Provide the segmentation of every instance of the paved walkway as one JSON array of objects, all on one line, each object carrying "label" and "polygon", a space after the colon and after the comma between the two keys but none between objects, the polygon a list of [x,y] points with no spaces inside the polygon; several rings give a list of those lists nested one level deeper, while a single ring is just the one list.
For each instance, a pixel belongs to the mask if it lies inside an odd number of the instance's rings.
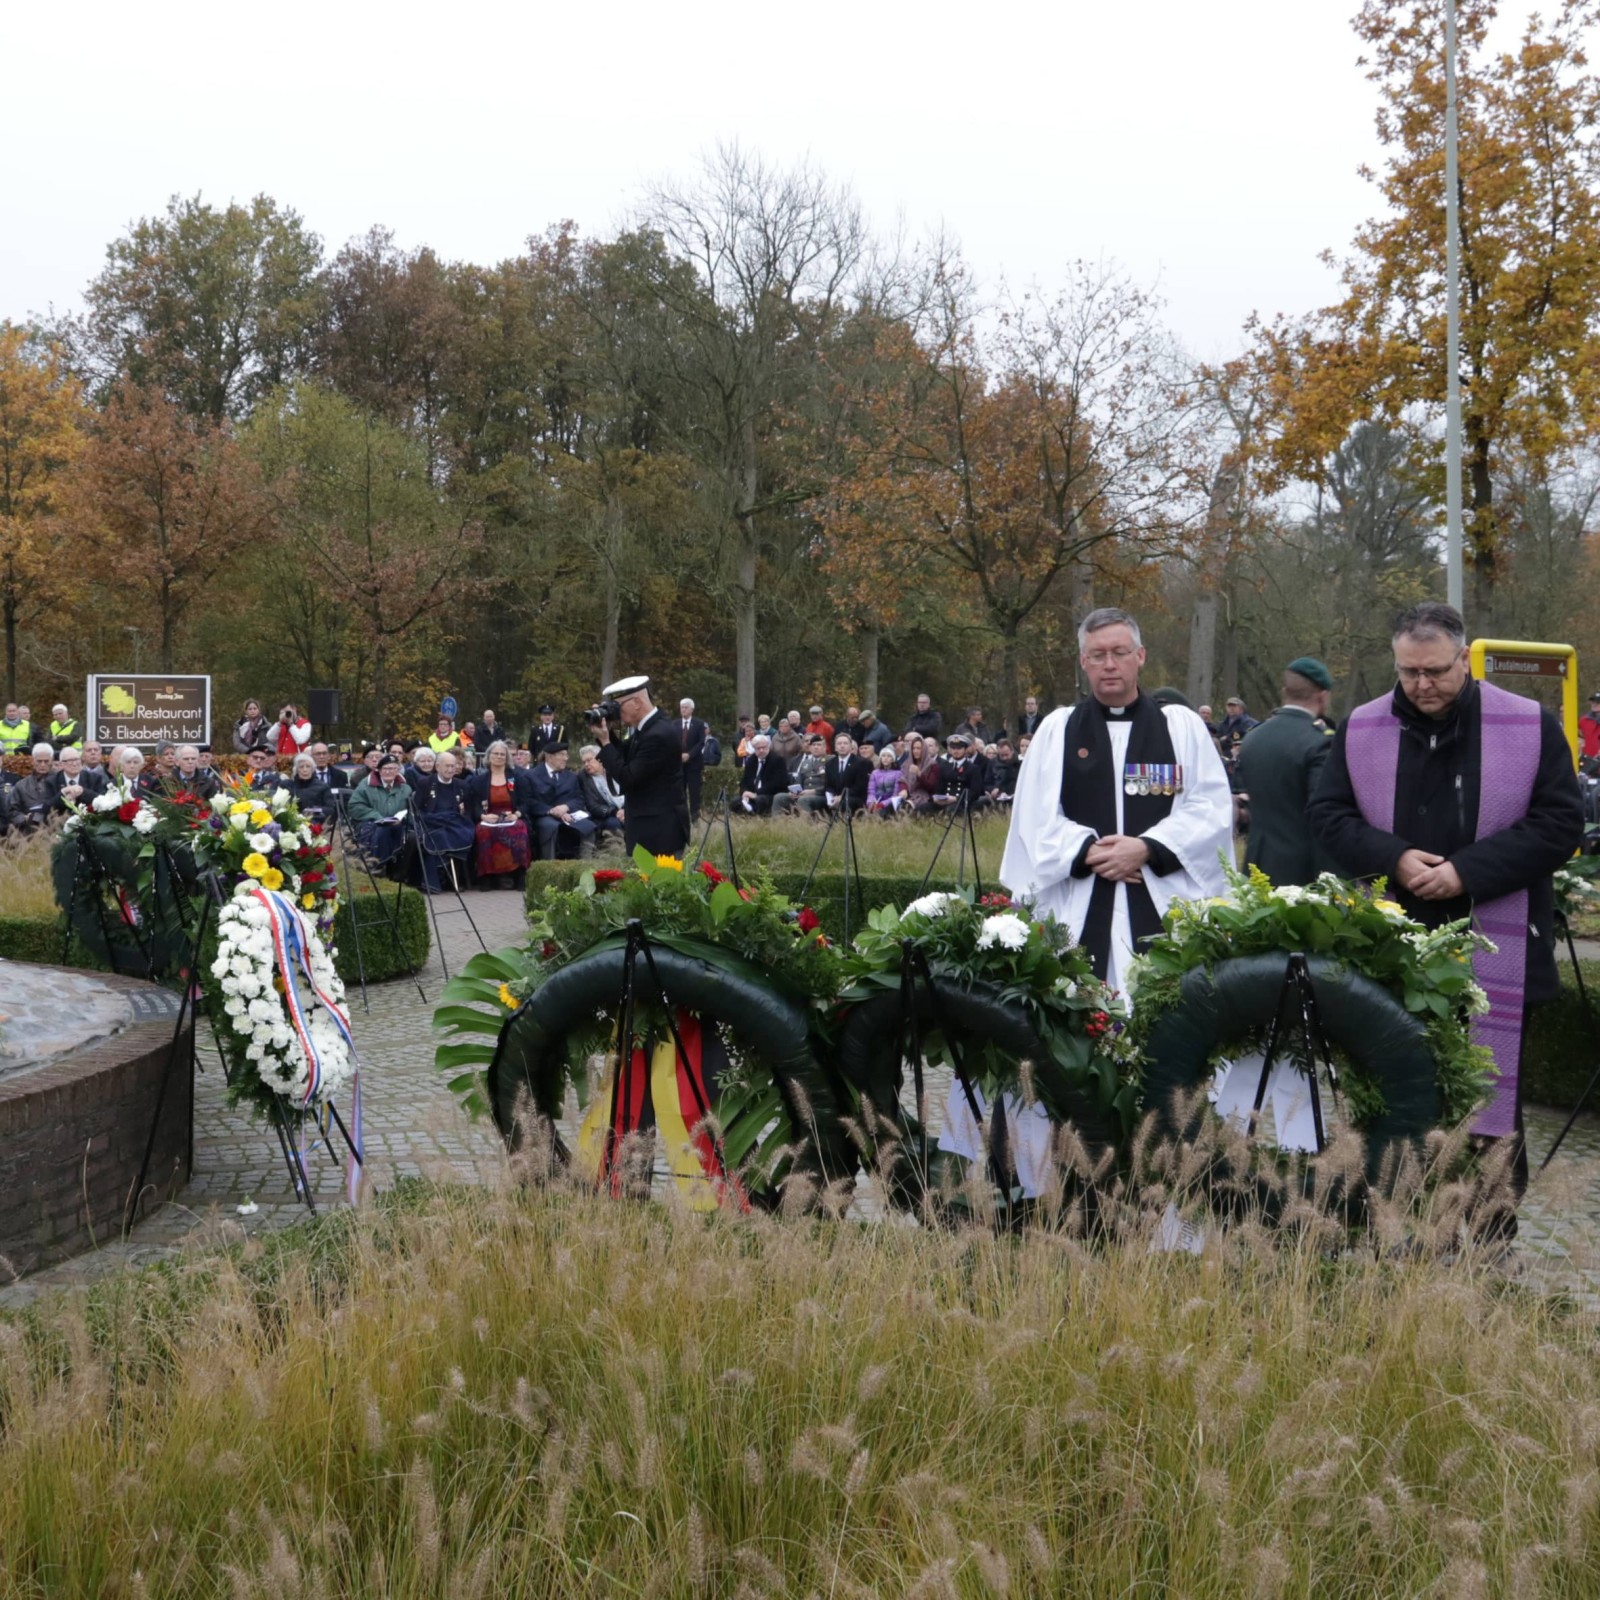
[{"label": "paved walkway", "polygon": [[[351,996],[352,1021],[362,1062],[367,1181],[381,1190],[403,1176],[486,1182],[504,1169],[501,1142],[491,1124],[466,1117],[432,1063],[436,1041],[430,1021],[445,980],[437,945],[420,975],[427,999],[405,980],[371,988],[369,1010],[363,1009],[359,989]],[[50,1289],[81,1284],[114,1270],[156,1260],[189,1243],[226,1242],[304,1218],[271,1126],[227,1104],[220,1066],[202,1032],[203,1071],[196,1084],[195,1171],[181,1196],[141,1221],[132,1234],[0,1289],[0,1307],[21,1305]],[[1565,1289],[1600,1309],[1600,1115],[1579,1118],[1548,1172],[1535,1176],[1523,1207],[1518,1255],[1527,1278],[1540,1287]],[[522,896],[503,892],[462,897],[484,943],[490,950],[514,944],[523,936]],[[453,897],[437,900],[443,956],[454,974],[481,944]],[[307,1158],[318,1209],[344,1204],[345,1172],[317,1148]],[[1565,1113],[1535,1108],[1527,1114],[1530,1148],[1535,1168],[1565,1120]],[[938,1123],[949,1075],[935,1073],[929,1083],[930,1122]],[[877,1213],[869,1182],[861,1182],[853,1212],[866,1217]],[[248,1202],[257,1208],[247,1215],[237,1209]]]}]

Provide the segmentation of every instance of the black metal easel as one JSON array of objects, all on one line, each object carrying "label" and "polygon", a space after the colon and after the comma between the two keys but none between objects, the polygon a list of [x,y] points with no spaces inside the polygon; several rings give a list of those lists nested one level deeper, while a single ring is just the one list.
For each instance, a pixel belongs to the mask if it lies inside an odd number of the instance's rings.
[{"label": "black metal easel", "polygon": [[75,835],[76,849],[73,880],[64,917],[64,929],[60,965],[67,965],[74,933],[73,910],[85,896],[93,906],[111,970],[119,974],[154,979],[154,945],[141,926],[137,911],[124,919],[142,959],[143,972],[125,973],[118,951],[126,948],[113,938],[109,911],[106,902],[107,891],[121,895],[124,886],[107,869],[88,834],[81,830]]},{"label": "black metal easel", "polygon": [[[164,1102],[172,1077],[180,1062],[190,1076],[191,1092],[188,1138],[189,1167],[192,1172],[194,1128],[192,1077],[198,1068],[197,1029],[199,980],[198,973],[199,962],[214,915],[226,899],[215,871],[207,871],[198,878],[202,909],[189,938],[179,973],[183,991],[157,1093],[147,1139],[138,1174],[127,1201],[123,1222],[124,1235],[131,1228],[144,1188],[159,1131]],[[186,1051],[183,1032],[186,1020],[191,1024]]]},{"label": "black metal easel", "polygon": [[1318,1077],[1319,1061],[1328,1075],[1330,1090],[1337,1102],[1338,1077],[1321,1022],[1307,955],[1300,951],[1289,956],[1276,1009],[1264,1042],[1263,1060],[1247,1131],[1253,1137],[1262,1111],[1269,1079],[1289,1029],[1299,1023],[1304,1050],[1303,1060],[1308,1077],[1317,1154],[1324,1152],[1327,1141]]},{"label": "black metal easel", "polygon": [[[457,859],[448,852],[432,850],[429,843],[429,826],[423,814],[412,809],[413,831],[418,853],[418,864],[422,879],[422,890],[428,906],[434,937],[445,979],[450,977],[440,927],[440,915],[464,914],[481,950],[487,953],[488,947],[462,894],[457,872]],[[438,864],[441,880],[441,889],[429,892],[427,881],[427,862],[430,858]],[[453,895],[456,905],[454,910],[438,911],[437,901],[445,891]],[[448,889],[442,887],[448,878]]]},{"label": "black metal easel", "polygon": [[[628,920],[617,1020],[617,1060],[612,1079],[610,1113],[607,1126],[601,1170],[601,1185],[614,1194],[620,1193],[620,1175],[616,1167],[624,1135],[619,1132],[620,1111],[633,1105],[633,1037],[636,999],[635,962],[642,953],[655,991],[666,1013],[678,1063],[688,1069],[691,1064],[677,1024],[676,1011],[669,998],[655,962],[653,947],[640,918]],[[710,1129],[711,1110],[700,1091],[697,1077],[691,1069],[684,1074],[693,1089],[699,1121]],[[713,1133],[720,1165],[726,1169],[721,1136]]]},{"label": "black metal easel", "polygon": [[970,841],[976,893],[981,897],[983,889],[975,825],[970,790],[963,793],[956,805],[949,808],[944,826],[923,879],[919,893],[925,893],[943,849],[959,816],[962,820],[961,851],[958,872],[958,887],[965,887],[966,851]]},{"label": "black metal easel", "polygon": [[706,848],[709,842],[713,825],[717,820],[721,821],[725,846],[728,858],[729,874],[736,889],[743,888],[737,867],[728,793],[723,792],[718,809],[708,814],[696,854],[694,866],[706,858]]},{"label": "black metal easel", "polygon": [[800,903],[805,903],[834,828],[843,819],[843,852],[842,867],[843,889],[843,944],[848,948],[851,938],[851,892],[853,879],[857,904],[865,905],[865,896],[862,887],[858,852],[853,829],[854,814],[847,797],[842,796],[838,810],[830,810],[823,835],[799,894]]},{"label": "black metal easel", "polygon": [[[1003,1111],[997,1106],[991,1137],[985,1134],[984,1120],[972,1082],[966,1070],[962,1046],[947,1020],[926,954],[914,938],[901,941],[900,995],[901,999],[899,1042],[902,1060],[911,1060],[917,1123],[921,1131],[918,1150],[922,1156],[921,1180],[924,1193],[928,1184],[925,1147],[927,1123],[922,1030],[916,1000],[918,985],[927,993],[935,1025],[942,1031],[951,1058],[952,1072],[963,1093],[987,1157],[990,1176],[1000,1196],[1008,1228],[1013,1214],[1012,1187]],[[903,1106],[897,1098],[896,1111],[903,1137],[912,1138]]]},{"label": "black metal easel", "polygon": [[[342,870],[342,896],[349,909],[350,928],[364,1010],[371,1012],[361,936],[361,929],[383,923],[387,925],[397,950],[404,954],[405,948],[399,920],[398,904],[404,885],[397,882],[393,903],[386,899],[369,859],[357,840],[343,800],[335,799],[335,813],[340,845],[340,863]],[[371,889],[371,895],[356,895],[352,861],[358,863]],[[409,966],[408,972],[424,1004],[427,998],[417,966]],[[364,918],[361,913],[363,899],[375,904],[379,915]]]},{"label": "black metal easel", "polygon": [[[1570,924],[1566,916],[1557,912],[1573,969],[1581,1003],[1590,1023],[1591,1037],[1600,1036],[1593,1004],[1589,997],[1582,973]],[[1574,1125],[1585,1104],[1600,1082],[1600,1065],[1598,1065],[1578,1097],[1571,1112],[1548,1152],[1541,1161],[1538,1169],[1540,1173],[1548,1166]]]}]

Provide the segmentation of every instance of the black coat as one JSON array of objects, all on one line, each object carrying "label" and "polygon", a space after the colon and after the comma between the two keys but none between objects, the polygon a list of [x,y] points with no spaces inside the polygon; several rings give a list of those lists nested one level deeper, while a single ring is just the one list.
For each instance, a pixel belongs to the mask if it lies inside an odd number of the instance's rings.
[{"label": "black coat", "polygon": [[531,729],[527,745],[536,760],[546,745],[552,742],[564,746],[568,743],[565,725],[560,722],[555,722],[547,729],[540,723],[536,722]]},{"label": "black coat", "polygon": [[[514,808],[526,818],[532,815],[533,793],[530,770],[507,766],[507,779],[510,784]],[[475,822],[488,811],[491,773],[485,766],[468,778],[466,784],[471,816]]]},{"label": "black coat", "polygon": [[1015,720],[1016,736],[1019,738],[1025,735],[1031,737],[1036,734],[1039,726],[1043,719],[1044,714],[1040,712],[1019,712]]},{"label": "black coat", "polygon": [[[1417,711],[1397,687],[1393,707],[1402,722],[1392,834],[1368,824],[1358,807],[1346,760],[1347,723],[1335,736],[1310,806],[1312,832],[1344,875],[1357,878],[1388,877],[1390,892],[1409,914],[1432,928],[1469,915],[1474,905],[1526,888],[1530,895],[1526,993],[1529,1003],[1553,998],[1559,989],[1554,956],[1552,874],[1574,853],[1583,835],[1582,803],[1569,747],[1558,721],[1541,711],[1540,753],[1527,813],[1522,819],[1480,841],[1476,839],[1482,746],[1477,685],[1470,679],[1448,716],[1438,722]],[[1449,901],[1421,901],[1400,887],[1395,872],[1401,854],[1413,848],[1448,857],[1461,879],[1467,894]]]},{"label": "black coat", "polygon": [[612,781],[621,789],[625,800],[625,843],[629,851],[641,844],[653,854],[681,855],[689,839],[689,823],[682,772],[681,745],[677,724],[656,710],[646,723],[621,742],[601,744],[598,757]]},{"label": "black coat", "polygon": [[857,753],[852,753],[845,761],[841,770],[840,758],[836,755],[828,757],[825,770],[824,787],[827,793],[843,796],[848,809],[855,811],[865,809],[872,763]]},{"label": "black coat", "polygon": [[919,734],[925,737],[941,738],[943,734],[943,722],[942,715],[937,709],[931,708],[925,712],[915,710],[908,720],[904,731],[907,735]]},{"label": "black coat", "polygon": [[751,793],[769,798],[789,792],[789,768],[785,760],[770,751],[764,759],[754,755],[747,757],[742,768],[740,783],[740,794]]},{"label": "black coat", "polygon": [[285,785],[293,801],[302,813],[313,809],[326,814],[333,806],[332,792],[328,783],[319,776],[308,780],[292,776]]},{"label": "black coat", "polygon": [[690,760],[682,764],[686,770],[704,766],[704,745],[709,730],[704,720],[698,717],[690,717],[687,735],[685,734],[683,718],[673,718],[672,724],[680,743],[680,750],[688,752]]},{"label": "black coat", "polygon": [[1311,883],[1323,870],[1338,870],[1333,861],[1315,842],[1308,808],[1334,741],[1333,733],[1301,707],[1283,707],[1248,733],[1239,749],[1238,772],[1240,790],[1249,794],[1250,816],[1246,864],[1260,867],[1275,884],[1301,886]]}]

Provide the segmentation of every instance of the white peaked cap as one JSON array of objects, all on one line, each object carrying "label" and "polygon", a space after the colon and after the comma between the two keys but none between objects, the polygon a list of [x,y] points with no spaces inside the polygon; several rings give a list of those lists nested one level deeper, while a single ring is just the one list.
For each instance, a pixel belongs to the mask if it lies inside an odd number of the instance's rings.
[{"label": "white peaked cap", "polygon": [[649,688],[650,680],[647,675],[635,675],[620,679],[602,690],[602,695],[607,698],[621,698]]}]

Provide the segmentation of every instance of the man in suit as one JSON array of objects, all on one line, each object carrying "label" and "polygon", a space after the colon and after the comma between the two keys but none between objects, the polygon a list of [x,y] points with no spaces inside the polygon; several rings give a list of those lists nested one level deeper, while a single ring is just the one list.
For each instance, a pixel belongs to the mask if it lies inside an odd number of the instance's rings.
[{"label": "man in suit", "polygon": [[318,778],[329,786],[330,791],[344,790],[350,788],[350,776],[344,769],[332,763],[331,752],[327,744],[319,741],[311,746],[311,753],[316,766]]},{"label": "man in suit", "polygon": [[568,771],[569,752],[564,744],[546,744],[539,761],[531,768],[529,792],[529,819],[536,838],[540,860],[556,859],[558,843],[576,848],[578,856],[585,859],[593,855],[597,821],[586,814],[581,785],[576,774]]},{"label": "man in suit", "polygon": [[851,813],[864,811],[872,768],[872,762],[857,752],[855,743],[848,734],[841,732],[835,738],[835,755],[829,758],[825,768],[824,789],[830,807]]},{"label": "man in suit", "polygon": [[698,815],[700,810],[704,768],[704,746],[708,729],[706,723],[695,715],[695,702],[689,698],[680,699],[678,729],[682,750],[683,776],[689,814],[691,818]]},{"label": "man in suit", "polygon": [[1316,846],[1307,810],[1332,744],[1333,733],[1323,720],[1331,698],[1332,678],[1322,661],[1305,655],[1290,663],[1282,675],[1282,704],[1267,720],[1256,725],[1243,738],[1238,759],[1239,786],[1251,806],[1246,864],[1260,867],[1275,884],[1301,886],[1312,883],[1322,870],[1333,870],[1333,861]]},{"label": "man in suit", "polygon": [[601,765],[625,797],[624,839],[628,852],[642,844],[651,854],[681,856],[689,839],[689,823],[685,798],[680,731],[653,706],[647,676],[634,676],[617,681],[602,693],[619,704],[621,720],[630,735],[620,743],[612,740],[609,727],[603,720],[594,730]]},{"label": "man in suit", "polygon": [[529,746],[536,760],[540,752],[550,743],[567,744],[566,726],[555,719],[555,707],[548,703],[539,707],[538,720],[530,731]]},{"label": "man in suit", "polygon": [[765,815],[771,813],[775,798],[788,795],[789,776],[787,763],[773,751],[771,738],[758,734],[753,743],[753,752],[745,761],[741,776],[740,808],[748,815]]},{"label": "man in suit", "polygon": [[1017,737],[1027,736],[1030,738],[1035,734],[1042,719],[1036,696],[1030,695],[1025,698],[1023,710],[1017,718]]}]

